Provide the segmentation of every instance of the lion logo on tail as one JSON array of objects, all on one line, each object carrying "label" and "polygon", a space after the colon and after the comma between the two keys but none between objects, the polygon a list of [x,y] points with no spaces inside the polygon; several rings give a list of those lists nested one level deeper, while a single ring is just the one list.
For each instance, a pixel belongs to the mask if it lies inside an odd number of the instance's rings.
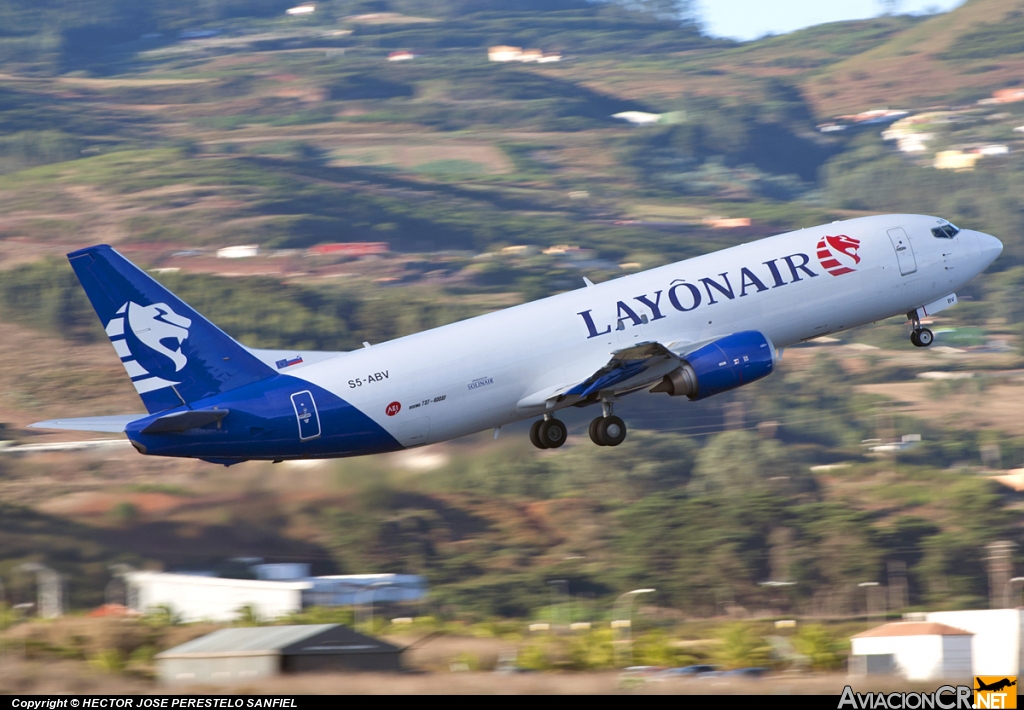
[{"label": "lion logo on tail", "polygon": [[182,344],[188,337],[192,320],[176,313],[165,302],[146,306],[130,301],[124,304],[106,326],[106,332],[122,362],[137,391],[142,394],[181,383],[167,380],[153,374],[138,359],[138,354],[132,352],[131,346],[126,338],[126,331],[130,330],[142,345],[172,361],[176,372],[180,371],[188,364],[188,358],[182,351]]},{"label": "lion logo on tail", "polygon": [[854,271],[861,259],[858,253],[861,241],[845,235],[824,236],[817,244],[817,256],[822,267],[832,275],[837,276]]},{"label": "lion logo on tail", "polygon": [[[187,358],[181,351],[181,344],[188,337],[191,320],[174,312],[170,307],[163,303],[159,303],[148,306],[142,306],[131,301],[128,305],[128,320],[131,330],[144,345],[170,359],[175,364],[175,371],[180,371],[187,363]],[[175,341],[173,349],[163,341]]]}]

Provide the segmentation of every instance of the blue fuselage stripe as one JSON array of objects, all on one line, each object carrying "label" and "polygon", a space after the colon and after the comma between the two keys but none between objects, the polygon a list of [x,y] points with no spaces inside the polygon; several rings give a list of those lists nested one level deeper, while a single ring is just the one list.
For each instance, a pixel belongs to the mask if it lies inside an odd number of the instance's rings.
[{"label": "blue fuselage stripe", "polygon": [[230,414],[217,423],[179,433],[163,434],[141,434],[142,430],[154,420],[172,412],[165,412],[130,423],[126,431],[128,437],[148,454],[154,455],[246,460],[321,458],[381,453],[403,448],[395,438],[356,407],[323,388],[290,375],[279,375],[203,400],[191,403],[190,409],[228,409]]}]

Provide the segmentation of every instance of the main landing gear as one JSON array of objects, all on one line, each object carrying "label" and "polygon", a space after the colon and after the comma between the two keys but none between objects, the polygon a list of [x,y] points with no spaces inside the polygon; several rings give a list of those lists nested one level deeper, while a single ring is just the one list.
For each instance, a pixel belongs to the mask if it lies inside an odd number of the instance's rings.
[{"label": "main landing gear", "polygon": [[544,419],[534,422],[530,430],[530,439],[534,446],[540,449],[550,449],[557,448],[563,445],[567,438],[567,430],[565,424],[549,415],[545,415]]},{"label": "main landing gear", "polygon": [[912,331],[910,337],[912,344],[917,347],[928,347],[934,342],[934,335],[930,329],[922,326],[919,319],[916,311],[908,313],[908,317],[911,321],[912,325]]},{"label": "main landing gear", "polygon": [[612,402],[602,401],[602,416],[595,418],[589,426],[589,434],[592,441],[599,446],[617,446],[625,440],[627,432],[626,426],[623,420],[612,413]]},{"label": "main landing gear", "polygon": [[[625,440],[627,432],[626,424],[622,419],[612,414],[612,404],[605,401],[602,405],[602,415],[594,419],[589,425],[589,434],[592,441],[599,446],[617,446]],[[534,422],[530,430],[530,439],[534,446],[540,449],[552,449],[560,447],[565,443],[567,436],[567,430],[564,423],[546,414],[545,418]]]}]

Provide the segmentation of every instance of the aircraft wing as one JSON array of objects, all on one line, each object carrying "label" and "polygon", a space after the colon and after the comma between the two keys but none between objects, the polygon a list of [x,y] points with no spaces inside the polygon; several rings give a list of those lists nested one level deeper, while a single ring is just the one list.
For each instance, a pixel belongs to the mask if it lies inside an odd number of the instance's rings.
[{"label": "aircraft wing", "polygon": [[612,353],[608,363],[584,379],[572,384],[552,386],[526,396],[517,402],[517,409],[549,408],[555,404],[569,400],[573,403],[594,401],[601,392],[611,392],[615,395],[627,394],[654,385],[670,372],[678,367],[686,356],[722,337],[716,336],[702,341],[680,340],[664,344],[656,342],[644,342]]},{"label": "aircraft wing", "polygon": [[146,414],[128,414],[124,415],[103,416],[93,417],[56,419],[38,422],[28,425],[28,428],[117,433],[123,433],[128,423],[149,416]]}]

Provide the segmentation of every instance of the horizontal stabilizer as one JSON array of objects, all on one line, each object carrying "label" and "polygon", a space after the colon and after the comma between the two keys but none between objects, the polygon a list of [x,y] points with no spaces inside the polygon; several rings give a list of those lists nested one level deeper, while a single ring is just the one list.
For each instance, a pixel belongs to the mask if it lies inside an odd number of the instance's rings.
[{"label": "horizontal stabilizer", "polygon": [[68,418],[42,421],[28,425],[28,428],[81,431],[89,431],[113,433],[123,433],[128,423],[146,417],[146,414],[128,414],[124,415],[102,416],[79,418]]},{"label": "horizontal stabilizer", "polygon": [[178,433],[208,425],[219,421],[228,415],[230,410],[223,409],[215,410],[191,410],[165,415],[156,419],[141,430],[141,434],[157,434]]}]

